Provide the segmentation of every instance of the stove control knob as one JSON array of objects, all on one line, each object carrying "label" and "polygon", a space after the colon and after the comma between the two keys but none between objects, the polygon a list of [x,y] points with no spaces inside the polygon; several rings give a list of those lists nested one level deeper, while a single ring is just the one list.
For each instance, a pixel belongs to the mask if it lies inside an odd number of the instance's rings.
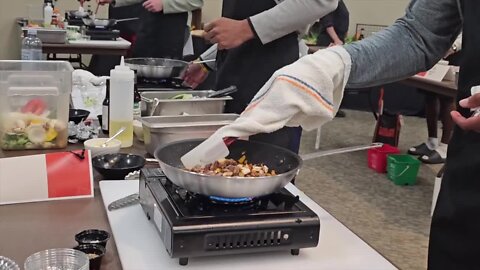
[{"label": "stove control knob", "polygon": [[295,220],[295,223],[299,223],[298,224],[302,223],[302,220],[298,218]]},{"label": "stove control knob", "polygon": [[284,234],[283,237],[284,240],[288,240],[289,238],[289,234]]}]

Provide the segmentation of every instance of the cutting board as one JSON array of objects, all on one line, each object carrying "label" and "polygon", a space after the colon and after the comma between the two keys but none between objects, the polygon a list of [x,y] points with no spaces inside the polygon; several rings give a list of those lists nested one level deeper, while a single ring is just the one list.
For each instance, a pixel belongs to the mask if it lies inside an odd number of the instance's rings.
[{"label": "cutting board", "polygon": [[[319,245],[315,248],[301,249],[299,256],[291,256],[289,250],[285,251],[191,258],[187,266],[180,266],[177,259],[170,258],[152,222],[148,221],[140,205],[136,205],[113,211],[106,210],[121,262],[124,270],[156,270],[160,269],[179,270],[246,270],[264,269],[287,270],[297,269],[308,270],[317,270],[321,269],[336,270],[382,270],[397,269],[377,252],[294,186],[289,184],[286,189],[296,195],[320,217],[321,228]],[[100,181],[100,187],[105,207],[110,203],[125,196],[138,192],[139,181],[119,181]]]}]

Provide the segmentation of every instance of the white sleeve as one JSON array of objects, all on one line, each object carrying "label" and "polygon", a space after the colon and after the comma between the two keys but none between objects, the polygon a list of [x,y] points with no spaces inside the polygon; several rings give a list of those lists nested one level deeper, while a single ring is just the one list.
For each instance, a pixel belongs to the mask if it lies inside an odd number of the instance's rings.
[{"label": "white sleeve", "polygon": [[336,9],[338,2],[333,0],[285,0],[281,2],[277,1],[278,5],[270,9],[249,18],[254,31],[263,44],[265,44],[291,33],[294,32],[305,29],[307,25],[308,25]]}]

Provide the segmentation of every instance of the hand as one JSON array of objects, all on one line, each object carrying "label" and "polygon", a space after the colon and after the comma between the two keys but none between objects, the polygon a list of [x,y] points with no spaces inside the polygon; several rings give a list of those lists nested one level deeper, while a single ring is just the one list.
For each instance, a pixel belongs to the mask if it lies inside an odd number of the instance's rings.
[{"label": "hand", "polygon": [[[461,115],[458,111],[452,111],[451,114],[453,120],[457,125],[463,129],[468,131],[469,130],[480,132],[480,116],[473,116],[469,118],[466,118]],[[480,94],[476,94],[468,98],[464,99],[459,102],[460,106],[464,108],[471,108],[469,109],[480,107]]]},{"label": "hand", "polygon": [[183,74],[184,84],[191,87],[195,89],[200,84],[206,79],[209,73],[203,66],[202,68],[202,64],[189,64],[189,65],[185,73]]},{"label": "hand", "polygon": [[239,46],[245,42],[253,38],[254,34],[247,20],[236,20],[225,18],[220,18],[206,25],[204,29],[206,33],[204,36],[205,39],[213,43],[218,43],[218,49],[231,49]]},{"label": "hand", "polygon": [[[148,0],[143,3],[143,7],[147,10],[151,12],[159,12],[163,10],[163,0]],[[151,27],[153,27],[152,25]]]},{"label": "hand", "polygon": [[342,45],[344,44],[343,41],[339,40],[335,40],[334,42],[330,43],[328,47],[334,47],[332,46]]},{"label": "hand", "polygon": [[97,3],[101,5],[110,4],[112,3],[112,0],[97,0]]}]

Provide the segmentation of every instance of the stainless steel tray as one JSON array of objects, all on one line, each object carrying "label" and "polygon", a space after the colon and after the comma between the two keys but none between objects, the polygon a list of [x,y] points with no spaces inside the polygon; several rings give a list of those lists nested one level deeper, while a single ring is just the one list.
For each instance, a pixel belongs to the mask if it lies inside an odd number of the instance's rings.
[{"label": "stainless steel tray", "polygon": [[156,148],[171,142],[189,139],[200,139],[207,138],[217,130],[222,127],[231,123],[238,118],[238,114],[212,114],[208,115],[196,115],[174,116],[164,116],[142,117],[141,121],[143,126],[144,140],[147,152],[153,155]]},{"label": "stainless steel tray", "polygon": [[[39,28],[37,28],[37,37],[44,43],[58,44],[62,44],[66,43],[66,30],[60,29]],[[26,36],[28,31],[27,27],[22,28],[22,29],[24,36]]]},{"label": "stainless steel tray", "polygon": [[[142,113],[143,116],[161,116],[180,115],[187,114],[192,115],[215,114],[220,114],[224,112],[225,102],[233,98],[229,96],[217,98],[205,98],[210,94],[215,92],[211,90],[198,91],[194,90],[182,90],[180,91],[155,91],[143,92],[140,94],[142,98],[142,102],[145,103],[144,110]],[[179,99],[170,99],[173,97],[180,94],[191,94],[200,98],[186,99],[187,100]],[[156,106],[155,99],[158,99],[158,105]],[[150,100],[152,101],[145,101]]]}]

